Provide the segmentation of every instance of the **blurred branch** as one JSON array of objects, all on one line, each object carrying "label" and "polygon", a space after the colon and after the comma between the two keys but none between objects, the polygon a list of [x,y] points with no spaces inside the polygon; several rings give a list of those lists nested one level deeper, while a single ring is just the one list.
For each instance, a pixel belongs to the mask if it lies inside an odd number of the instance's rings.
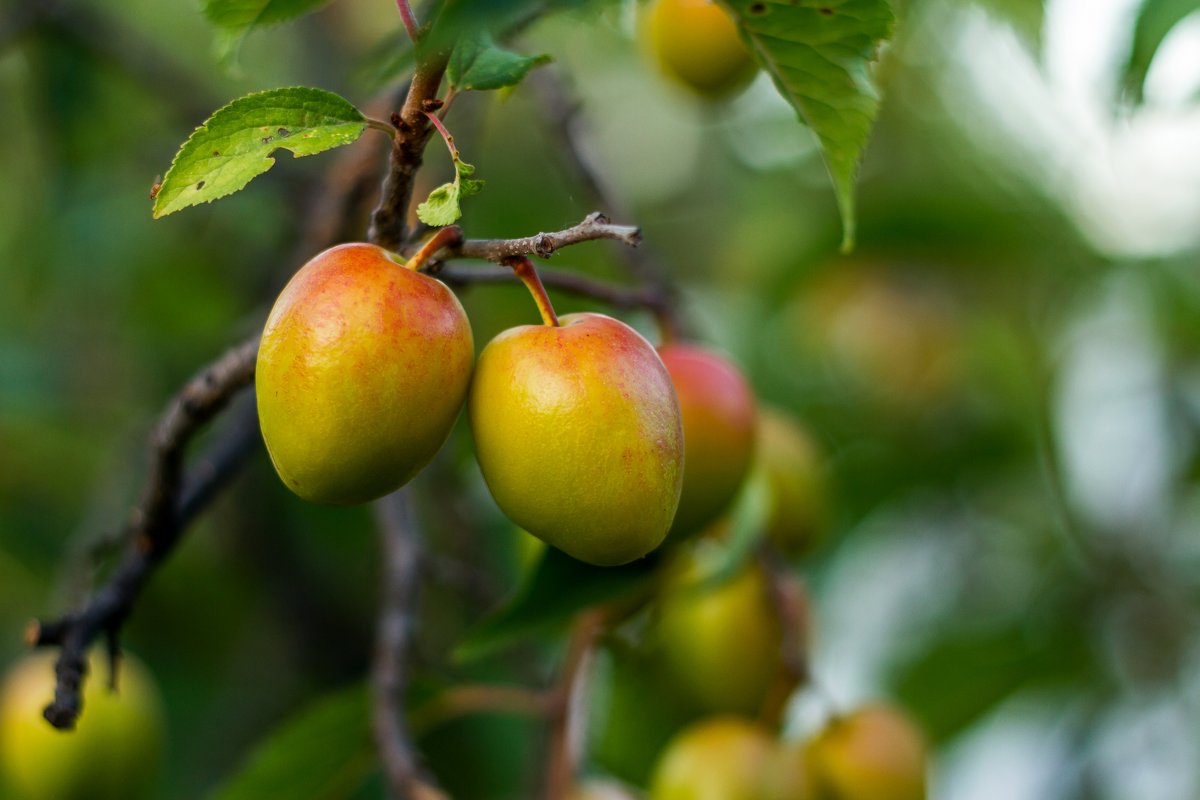
[{"label": "blurred branch", "polygon": [[780,631],[781,669],[764,703],[760,716],[763,723],[774,731],[782,724],[788,701],[797,688],[810,683],[810,672],[808,660],[809,603],[802,583],[791,574],[779,553],[764,547],[758,556],[767,579],[771,605],[776,615]]},{"label": "blurred branch", "polygon": [[467,684],[450,688],[409,715],[409,723],[413,730],[422,733],[432,730],[447,722],[462,716],[480,713],[509,713],[533,716],[548,714],[555,708],[557,697],[556,693],[516,686],[486,685]]},{"label": "blurred branch", "polygon": [[434,800],[445,796],[421,777],[403,709],[407,678],[406,671],[414,624],[421,551],[421,545],[407,487],[379,500],[374,506],[383,546],[383,577],[382,600],[377,627],[377,637],[371,677],[372,697],[372,724],[376,744],[392,796],[400,800]]},{"label": "blurred branch", "polygon": [[257,336],[233,349],[194,376],[171,401],[151,436],[151,464],[141,499],[126,521],[126,536],[134,542],[105,586],[94,594],[82,610],[48,622],[33,622],[27,636],[32,646],[61,646],[61,652],[56,667],[56,687],[53,702],[43,711],[47,720],[60,729],[72,729],[82,708],[81,687],[87,668],[87,649],[101,633],[107,637],[112,651],[119,629],[131,611],[133,603],[158,563],[172,550],[187,522],[206,504],[230,465],[237,462],[245,452],[240,446],[219,448],[197,462],[185,477],[183,463],[185,447],[198,430],[217,415],[237,392],[252,383],[258,343]]},{"label": "blurred branch", "polygon": [[[634,218],[603,178],[603,172],[595,165],[582,120],[582,103],[571,91],[564,79],[552,69],[543,69],[530,76],[530,82],[539,99],[541,118],[547,122],[562,157],[589,196],[591,203],[607,210],[610,215],[625,219]],[[663,301],[655,310],[665,333],[677,335],[686,331],[687,327],[680,315],[674,283],[667,268],[651,247],[641,247],[635,250],[622,248],[621,257],[626,268],[635,279],[646,282]]]},{"label": "blurred branch", "polygon": [[558,683],[554,690],[553,701],[549,717],[549,740],[547,758],[545,800],[567,800],[574,782],[578,758],[586,725],[586,689],[585,680],[595,646],[607,626],[606,608],[597,608],[580,614],[576,621],[568,647]]}]

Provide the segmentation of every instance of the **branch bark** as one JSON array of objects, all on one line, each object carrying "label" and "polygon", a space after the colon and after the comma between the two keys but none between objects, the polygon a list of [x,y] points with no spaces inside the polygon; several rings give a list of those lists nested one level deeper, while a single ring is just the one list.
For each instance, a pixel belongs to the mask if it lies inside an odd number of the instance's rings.
[{"label": "branch bark", "polygon": [[436,97],[448,60],[448,54],[440,53],[419,61],[401,110],[391,118],[396,130],[390,154],[389,170],[384,180],[379,204],[372,214],[368,235],[369,241],[394,251],[400,250],[407,237],[407,215],[411,200],[415,174],[423,162],[423,153],[433,129],[425,113],[436,111],[442,104]]},{"label": "branch bark", "polygon": [[257,336],[233,349],[192,378],[171,401],[151,436],[151,465],[141,499],[126,522],[125,531],[132,543],[106,585],[79,611],[53,621],[32,623],[26,637],[32,646],[61,646],[61,652],[56,667],[56,687],[53,701],[44,709],[44,717],[58,729],[72,729],[82,708],[81,686],[87,670],[87,649],[99,634],[107,637],[113,654],[117,634],[154,568],[173,549],[187,521],[207,502],[230,461],[240,460],[245,451],[240,447],[218,451],[198,463],[186,478],[183,469],[184,449],[196,431],[216,416],[239,390],[252,383],[258,343]]},{"label": "branch bark", "polygon": [[408,488],[404,488],[376,502],[374,508],[382,543],[383,564],[382,599],[378,620],[376,645],[371,674],[372,700],[372,729],[389,787],[397,800],[444,800],[444,795],[421,777],[404,712],[408,658],[414,628],[421,546]]}]

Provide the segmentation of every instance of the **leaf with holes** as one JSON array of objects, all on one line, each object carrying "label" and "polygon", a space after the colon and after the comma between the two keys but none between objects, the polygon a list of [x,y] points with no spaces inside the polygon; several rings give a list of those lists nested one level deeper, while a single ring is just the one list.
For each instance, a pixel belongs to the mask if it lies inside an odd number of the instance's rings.
[{"label": "leaf with holes", "polygon": [[298,158],[354,142],[366,127],[366,120],[358,109],[338,95],[319,89],[296,87],[272,90],[246,95],[218,110],[193,133],[177,153],[154,200],[153,217],[158,218],[193,205],[209,202],[240,190],[254,178],[270,169],[276,161],[270,156],[277,148],[289,150]]},{"label": "leaf with holes", "polygon": [[721,0],[735,15],[744,39],[800,118],[817,136],[833,183],[844,225],[843,250],[852,248],[855,232],[854,186],[863,153],[879,108],[879,95],[871,71],[882,43],[891,37],[895,18],[888,0]]}]

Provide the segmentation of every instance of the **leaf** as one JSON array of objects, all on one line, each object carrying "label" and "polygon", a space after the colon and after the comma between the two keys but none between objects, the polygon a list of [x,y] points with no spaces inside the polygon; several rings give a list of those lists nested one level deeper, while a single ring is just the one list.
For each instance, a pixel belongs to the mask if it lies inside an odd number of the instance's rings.
[{"label": "leaf", "polygon": [[764,468],[758,466],[749,475],[728,511],[729,526],[727,535],[709,542],[712,546],[704,549],[711,561],[705,564],[706,579],[702,582],[706,588],[718,586],[735,577],[755,554],[759,545],[765,536],[772,501],[770,480]]},{"label": "leaf", "polygon": [[1200,0],[1145,0],[1139,12],[1132,38],[1129,55],[1124,69],[1123,82],[1126,91],[1135,104],[1140,104],[1144,98],[1144,84],[1155,55],[1162,43],[1177,24],[1200,9]]},{"label": "leaf", "polygon": [[447,76],[450,83],[456,90],[493,90],[517,85],[531,69],[552,59],[548,54],[525,56],[499,48],[487,34],[460,39],[454,49],[447,67]]},{"label": "leaf", "polygon": [[253,28],[281,23],[293,19],[327,4],[331,0],[203,0],[203,10],[206,17],[218,30],[213,47],[217,58],[228,69],[235,70],[237,57],[242,43]]},{"label": "leaf", "polygon": [[793,106],[802,122],[812,129],[819,139],[824,160],[833,182],[843,222],[843,252],[852,248],[855,234],[854,186],[862,156],[879,108],[879,95],[870,71],[882,42],[890,38],[895,20],[888,0],[720,0],[734,13],[746,41],[783,96]]},{"label": "leaf", "polygon": [[462,216],[460,204],[463,198],[477,194],[482,190],[485,181],[467,178],[475,171],[474,166],[463,162],[455,153],[454,162],[456,172],[454,181],[435,188],[424,202],[418,206],[416,212],[419,219],[428,225],[440,227],[450,225]]},{"label": "leaf", "polygon": [[204,0],[203,9],[206,18],[215,26],[234,31],[244,31],[253,27],[276,24],[296,18],[327,4],[331,0]]},{"label": "leaf", "polygon": [[299,158],[356,141],[366,126],[366,120],[358,109],[336,94],[315,88],[295,87],[264,91],[244,96],[219,109],[195,131],[178,151],[154,201],[153,216],[158,218],[190,206],[211,201],[238,191],[255,177],[269,170],[275,161],[270,155],[277,149],[287,149]]},{"label": "leaf", "polygon": [[260,800],[264,798],[288,798],[292,800],[335,800],[349,796],[365,781],[376,765],[371,739],[366,686],[359,684],[325,697],[305,709],[258,745],[243,768],[210,796],[210,800]]},{"label": "leaf", "polygon": [[535,636],[564,631],[578,612],[596,605],[633,599],[649,586],[659,561],[656,554],[620,567],[597,567],[576,560],[553,548],[547,548],[538,564],[509,603],[468,632],[455,651],[455,657],[461,661],[475,660],[511,643]]}]

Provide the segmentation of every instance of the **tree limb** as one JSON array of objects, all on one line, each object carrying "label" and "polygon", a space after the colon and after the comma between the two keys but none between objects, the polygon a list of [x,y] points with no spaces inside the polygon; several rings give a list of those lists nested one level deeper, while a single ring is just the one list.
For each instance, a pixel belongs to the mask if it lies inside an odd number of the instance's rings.
[{"label": "tree limb", "polygon": [[448,54],[442,53],[419,60],[404,103],[400,111],[392,116],[392,123],[396,129],[391,149],[388,172],[384,180],[379,203],[372,214],[367,240],[391,250],[399,250],[406,240],[407,216],[412,194],[414,178],[423,161],[423,152],[433,129],[424,113],[436,111],[442,104],[436,97],[448,60]]},{"label": "tree limb", "polygon": [[407,679],[407,665],[414,625],[421,547],[408,488],[403,488],[375,502],[374,510],[381,537],[383,554],[382,600],[378,619],[376,644],[371,673],[372,728],[388,784],[397,800],[436,800],[445,796],[420,776],[403,708]]},{"label": "tree limb", "polygon": [[32,646],[61,646],[56,669],[55,699],[44,709],[44,717],[58,729],[72,729],[82,708],[81,685],[87,670],[87,649],[100,633],[108,637],[111,651],[118,632],[154,568],[173,549],[186,522],[203,506],[226,471],[221,467],[244,454],[241,447],[219,451],[198,462],[186,479],[183,470],[184,449],[194,433],[222,410],[238,390],[252,383],[258,343],[258,336],[234,348],[193,377],[171,401],[151,436],[151,465],[141,499],[125,523],[126,536],[133,542],[105,586],[93,595],[83,609],[53,621],[32,623],[26,636]]}]

